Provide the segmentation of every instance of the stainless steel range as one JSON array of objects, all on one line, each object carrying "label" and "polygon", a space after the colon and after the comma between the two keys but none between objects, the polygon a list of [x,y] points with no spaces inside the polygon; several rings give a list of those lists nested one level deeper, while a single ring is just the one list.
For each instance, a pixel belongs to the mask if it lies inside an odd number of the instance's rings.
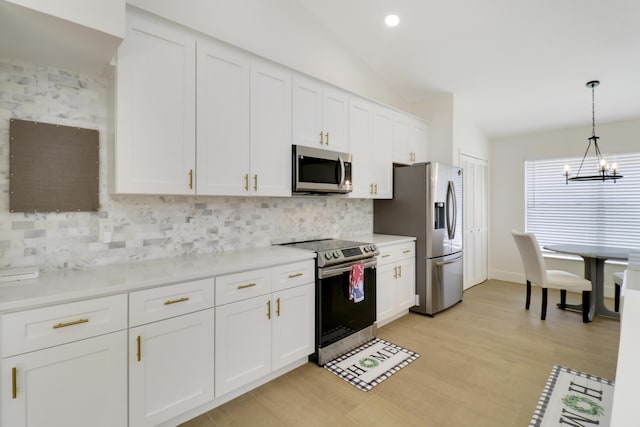
[{"label": "stainless steel range", "polygon": [[[327,362],[357,346],[374,338],[376,334],[376,257],[379,253],[375,244],[334,239],[325,239],[287,244],[292,247],[317,252],[316,265],[316,350],[314,357],[318,364],[322,366]],[[354,299],[350,296],[350,284],[355,266],[362,266],[362,297]]]}]

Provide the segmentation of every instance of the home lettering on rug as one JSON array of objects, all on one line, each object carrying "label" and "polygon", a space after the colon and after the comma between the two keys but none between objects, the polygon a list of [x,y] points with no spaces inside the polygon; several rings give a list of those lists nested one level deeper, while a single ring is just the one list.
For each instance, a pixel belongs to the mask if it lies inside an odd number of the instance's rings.
[{"label": "home lettering on rug", "polygon": [[[562,402],[568,409],[562,407],[559,423],[577,427],[584,427],[586,422],[592,425],[600,425],[599,419],[604,413],[604,407],[597,402],[602,402],[603,395],[603,391],[591,388],[571,381],[569,385],[568,392],[572,392],[576,394],[567,394],[562,397]],[[569,411],[570,409],[576,412]]]},{"label": "home lettering on rug", "polygon": [[376,368],[381,362],[383,362],[399,352],[399,350],[388,346],[386,346],[374,353],[372,353],[360,359],[357,364],[354,364],[347,368],[346,369],[356,376],[360,376],[366,373],[368,369]]}]

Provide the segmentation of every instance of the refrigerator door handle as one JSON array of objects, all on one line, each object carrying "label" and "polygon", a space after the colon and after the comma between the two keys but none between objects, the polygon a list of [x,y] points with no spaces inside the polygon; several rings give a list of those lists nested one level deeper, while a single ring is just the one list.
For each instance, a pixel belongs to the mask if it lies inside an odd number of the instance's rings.
[{"label": "refrigerator door handle", "polygon": [[446,261],[436,262],[436,266],[440,267],[444,265],[455,263],[462,259],[462,256],[460,256],[456,258],[451,260]]},{"label": "refrigerator door handle", "polygon": [[[453,181],[449,181],[447,189],[447,202],[446,219],[448,236],[450,240],[454,239],[456,231],[457,216],[457,212],[455,188]],[[453,207],[453,210],[450,208]]]}]

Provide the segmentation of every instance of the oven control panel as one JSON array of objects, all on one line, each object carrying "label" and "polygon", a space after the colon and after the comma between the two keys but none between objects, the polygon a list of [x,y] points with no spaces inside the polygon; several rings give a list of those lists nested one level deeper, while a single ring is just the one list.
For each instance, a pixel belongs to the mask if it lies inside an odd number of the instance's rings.
[{"label": "oven control panel", "polygon": [[380,253],[375,244],[364,244],[359,246],[330,250],[318,251],[318,266],[321,267],[343,263],[376,256]]}]

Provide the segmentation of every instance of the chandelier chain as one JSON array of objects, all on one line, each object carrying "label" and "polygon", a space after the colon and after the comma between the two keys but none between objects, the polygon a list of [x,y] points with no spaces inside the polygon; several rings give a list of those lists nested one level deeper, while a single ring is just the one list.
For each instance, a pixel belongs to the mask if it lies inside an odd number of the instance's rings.
[{"label": "chandelier chain", "polygon": [[596,137],[595,128],[595,85],[593,85],[591,86],[592,92],[592,137]]}]

